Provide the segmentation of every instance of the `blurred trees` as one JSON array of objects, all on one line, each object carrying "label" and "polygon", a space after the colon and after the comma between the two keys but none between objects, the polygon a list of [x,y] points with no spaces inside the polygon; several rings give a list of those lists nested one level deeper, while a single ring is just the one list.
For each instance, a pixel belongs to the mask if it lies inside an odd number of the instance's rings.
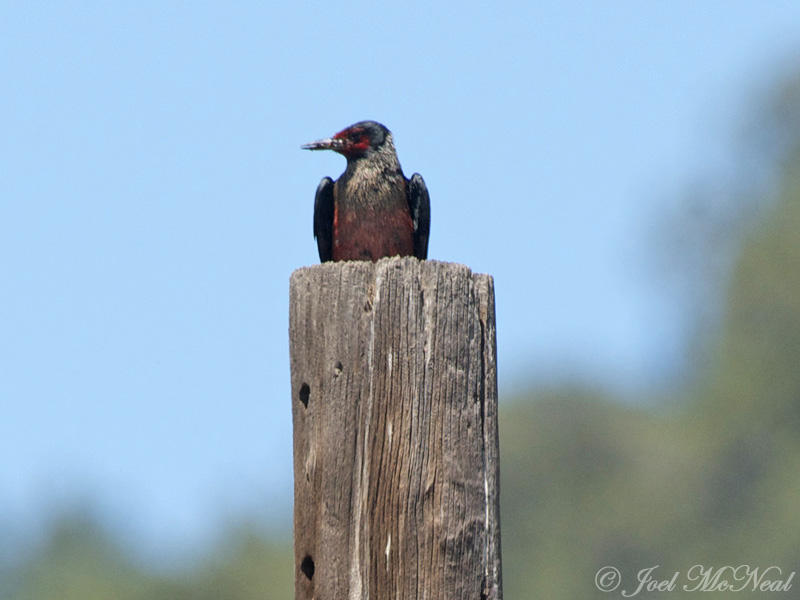
[{"label": "blurred trees", "polygon": [[208,559],[190,569],[161,572],[136,565],[98,524],[98,520],[84,515],[69,514],[56,521],[49,537],[31,559],[5,575],[11,579],[4,587],[11,588],[10,598],[17,600],[212,600],[288,599],[293,597],[293,561],[290,544],[283,540],[273,541],[239,528],[229,533],[226,539]]},{"label": "blurred trees", "polygon": [[[777,198],[772,204],[753,198],[760,211],[757,219],[748,218],[746,234],[737,234],[738,244],[703,245],[702,252],[732,252],[730,276],[725,278],[725,299],[714,334],[704,346],[707,356],[682,402],[654,408],[652,403],[634,407],[585,389],[539,390],[501,406],[503,579],[507,598],[581,599],[602,596],[594,587],[594,574],[601,566],[614,565],[623,572],[623,588],[634,589],[637,570],[656,565],[663,578],[696,564],[780,566],[786,575],[796,568],[800,550],[800,308],[800,79],[798,75],[772,95],[753,134],[753,146],[775,175]],[[292,598],[292,547],[238,530],[209,560],[183,573],[155,573],[135,564],[90,520],[75,518],[59,522],[47,540],[29,560],[0,573],[6,579],[0,587],[16,600],[95,599],[143,600]],[[737,598],[751,598],[756,594],[740,593]]]},{"label": "blurred trees", "polygon": [[[637,571],[657,564],[663,578],[698,564],[721,566],[727,565],[780,566],[788,577],[800,555],[800,451],[800,75],[779,91],[765,116],[759,141],[775,166],[777,197],[771,204],[756,197],[753,204],[761,208],[757,219],[749,218],[747,231],[737,246],[725,246],[735,252],[716,334],[707,345],[709,355],[682,404],[654,410],[634,409],[593,395],[568,392],[536,394],[505,409],[501,423],[505,586],[509,598],[544,597],[554,599],[598,597],[592,576],[601,566],[614,565],[623,572],[623,588],[635,590]],[[749,598],[757,595],[741,592],[736,597]]]}]

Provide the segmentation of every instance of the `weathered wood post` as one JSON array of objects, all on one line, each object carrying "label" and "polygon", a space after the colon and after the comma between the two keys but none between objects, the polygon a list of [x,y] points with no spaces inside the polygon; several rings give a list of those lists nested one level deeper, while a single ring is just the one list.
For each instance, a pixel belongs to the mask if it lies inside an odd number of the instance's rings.
[{"label": "weathered wood post", "polygon": [[493,280],[490,276],[474,274],[462,265],[403,258],[366,262],[328,263],[294,271],[290,285],[290,341],[294,443],[294,509],[295,599],[300,600],[398,600],[406,598],[470,600],[501,599],[496,360]]}]

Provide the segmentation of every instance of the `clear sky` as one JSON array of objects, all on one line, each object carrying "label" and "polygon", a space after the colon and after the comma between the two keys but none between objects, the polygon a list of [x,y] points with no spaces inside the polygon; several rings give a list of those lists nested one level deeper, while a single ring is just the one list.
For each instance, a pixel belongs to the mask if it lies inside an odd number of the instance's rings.
[{"label": "clear sky", "polygon": [[311,226],[314,190],[322,175],[339,176],[345,161],[336,154],[303,152],[298,147],[364,118],[379,120],[392,129],[405,173],[422,172],[432,198],[431,258],[464,263],[496,278],[501,393],[534,378],[547,380],[571,373],[618,389],[644,389],[673,370],[683,344],[679,318],[649,273],[647,234],[655,216],[692,176],[727,163],[733,130],[755,83],[800,47],[800,2],[571,2],[372,3],[0,2],[0,526],[28,527],[63,499],[90,498],[107,508],[149,549],[192,547],[228,516],[252,509],[285,526],[290,522],[291,440],[287,327],[288,279],[293,269],[317,261]]}]

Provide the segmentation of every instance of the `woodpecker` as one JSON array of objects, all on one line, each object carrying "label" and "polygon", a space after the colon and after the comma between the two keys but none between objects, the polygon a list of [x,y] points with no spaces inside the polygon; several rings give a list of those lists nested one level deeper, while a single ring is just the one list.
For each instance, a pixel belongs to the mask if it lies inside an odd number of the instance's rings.
[{"label": "woodpecker", "polygon": [[329,177],[323,177],[316,191],[313,229],[321,261],[369,260],[374,261],[387,256],[415,256],[420,259],[426,259],[430,224],[430,204],[428,191],[422,177],[417,172],[408,180],[404,175],[397,157],[391,132],[382,124],[372,121],[361,121],[350,126],[331,137],[306,144],[301,148],[311,150],[332,150],[343,155],[347,161],[345,172],[335,182]]}]

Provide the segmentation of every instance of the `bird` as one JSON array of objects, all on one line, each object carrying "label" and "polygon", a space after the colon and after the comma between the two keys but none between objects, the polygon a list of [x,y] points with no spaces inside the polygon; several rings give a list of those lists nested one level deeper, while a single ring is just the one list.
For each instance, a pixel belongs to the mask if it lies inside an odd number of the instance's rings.
[{"label": "bird", "polygon": [[313,229],[321,262],[357,260],[376,261],[383,257],[400,256],[413,256],[422,260],[427,258],[430,223],[430,200],[426,185],[420,173],[414,173],[410,179],[405,178],[398,159],[392,135],[388,128],[378,122],[367,120],[351,125],[331,137],[305,144],[301,148],[311,150],[333,150],[347,159],[346,169],[335,182],[329,177],[323,177],[316,190],[314,208]]}]

